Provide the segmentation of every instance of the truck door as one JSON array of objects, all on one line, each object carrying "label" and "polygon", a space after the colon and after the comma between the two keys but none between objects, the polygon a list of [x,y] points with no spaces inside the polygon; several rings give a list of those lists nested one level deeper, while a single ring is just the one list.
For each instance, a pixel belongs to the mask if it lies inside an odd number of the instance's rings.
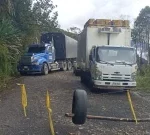
[{"label": "truck door", "polygon": [[91,51],[91,52],[90,56],[91,54],[90,58],[91,56],[90,61],[90,70],[92,78],[96,77],[95,76],[95,72],[96,68],[95,68],[96,54],[96,47],[93,47]]},{"label": "truck door", "polygon": [[55,49],[53,45],[52,47],[52,55],[53,63],[55,60]]},{"label": "truck door", "polygon": [[52,51],[52,47],[50,45],[48,48],[48,62],[51,63],[53,62]]}]

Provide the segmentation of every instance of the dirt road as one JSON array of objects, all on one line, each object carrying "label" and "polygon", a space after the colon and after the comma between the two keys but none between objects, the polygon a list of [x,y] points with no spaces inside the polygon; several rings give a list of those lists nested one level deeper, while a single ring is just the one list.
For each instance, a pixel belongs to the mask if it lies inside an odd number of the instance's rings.
[{"label": "dirt road", "polygon": [[[25,83],[28,97],[27,118],[24,117],[22,108],[21,103],[21,95],[19,86],[15,85],[9,90],[0,93],[0,135],[50,135],[48,116],[45,104],[46,91],[49,90],[51,101],[53,113],[53,118],[55,129],[57,135],[69,135],[69,133],[75,133],[79,132],[80,135],[150,135],[150,123],[139,123],[137,126],[135,123],[119,122],[108,121],[92,120],[87,120],[86,124],[81,126],[77,126],[72,123],[70,118],[66,118],[64,115],[68,112],[71,112],[72,98],[73,91],[78,88],[86,89],[88,96],[88,102],[89,100],[88,109],[88,114],[92,114],[106,116],[112,116],[119,117],[132,118],[129,104],[125,93],[116,94],[96,93],[92,93],[84,86],[80,83],[80,79],[72,74],[72,72],[53,72],[46,76],[42,76],[38,75],[34,76],[28,76],[22,77],[15,82],[21,83]],[[150,103],[149,98],[143,98],[136,93],[132,93],[132,99],[135,107],[136,113],[138,118],[145,118],[150,117]]]}]

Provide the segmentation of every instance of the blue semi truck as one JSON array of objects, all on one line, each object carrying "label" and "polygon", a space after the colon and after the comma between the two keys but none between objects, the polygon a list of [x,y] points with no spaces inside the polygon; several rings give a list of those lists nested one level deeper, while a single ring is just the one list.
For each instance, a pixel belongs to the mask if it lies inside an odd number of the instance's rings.
[{"label": "blue semi truck", "polygon": [[63,34],[63,33],[54,32],[52,33],[45,33],[41,35],[40,43],[39,44],[35,44],[29,45],[27,50],[26,52],[21,58],[18,64],[18,66],[17,68],[21,75],[25,75],[28,73],[40,73],[44,75],[48,74],[50,72],[48,71],[61,70],[65,71],[67,70],[71,70],[73,65],[76,61],[77,55],[77,41]]}]

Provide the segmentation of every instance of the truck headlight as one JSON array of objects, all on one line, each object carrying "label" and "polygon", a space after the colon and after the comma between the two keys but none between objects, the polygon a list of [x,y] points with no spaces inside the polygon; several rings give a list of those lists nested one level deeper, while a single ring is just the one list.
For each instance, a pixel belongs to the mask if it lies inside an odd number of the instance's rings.
[{"label": "truck headlight", "polygon": [[31,57],[31,62],[35,61],[34,60],[34,56]]},{"label": "truck headlight", "polygon": [[35,60],[31,63],[34,65],[39,65],[38,60],[38,59]]},{"label": "truck headlight", "polygon": [[102,72],[98,70],[96,70],[95,75],[95,79],[97,80],[101,80],[102,78]]},{"label": "truck headlight", "polygon": [[131,75],[131,80],[134,81],[135,81],[136,77],[136,72],[133,72]]}]

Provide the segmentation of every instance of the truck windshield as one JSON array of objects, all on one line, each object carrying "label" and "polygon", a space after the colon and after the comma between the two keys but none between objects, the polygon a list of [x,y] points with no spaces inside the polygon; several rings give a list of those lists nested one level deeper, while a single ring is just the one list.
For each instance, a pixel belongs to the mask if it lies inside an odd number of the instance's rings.
[{"label": "truck windshield", "polygon": [[131,48],[119,47],[98,47],[97,50],[97,62],[103,61],[111,63],[128,64],[135,64],[136,62],[136,54],[135,49]]},{"label": "truck windshield", "polygon": [[31,53],[44,53],[45,51],[45,47],[29,47],[28,51],[26,52]]}]

